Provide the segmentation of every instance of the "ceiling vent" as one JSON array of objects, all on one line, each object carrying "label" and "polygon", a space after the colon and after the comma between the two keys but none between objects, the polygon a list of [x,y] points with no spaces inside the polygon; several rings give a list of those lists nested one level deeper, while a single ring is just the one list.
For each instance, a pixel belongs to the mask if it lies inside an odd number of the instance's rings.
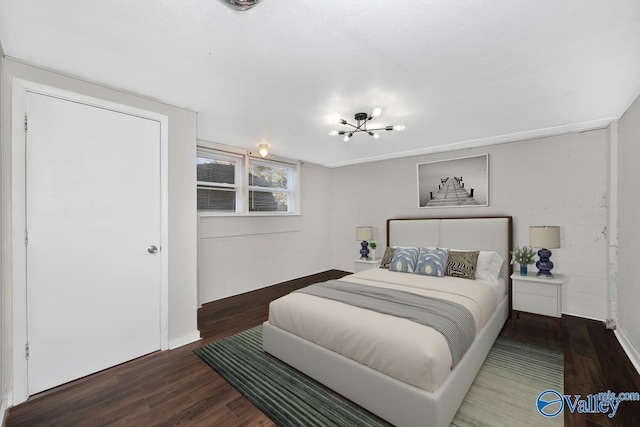
[{"label": "ceiling vent", "polygon": [[251,8],[257,4],[261,0],[221,0],[224,2],[234,9],[241,11],[247,10]]}]

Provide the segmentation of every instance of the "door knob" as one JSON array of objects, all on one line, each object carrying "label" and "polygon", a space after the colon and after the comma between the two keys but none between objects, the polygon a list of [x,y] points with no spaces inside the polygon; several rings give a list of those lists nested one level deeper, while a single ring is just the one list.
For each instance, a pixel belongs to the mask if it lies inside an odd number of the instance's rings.
[{"label": "door knob", "polygon": [[154,254],[158,252],[158,248],[154,245],[150,245],[152,246],[149,246],[147,250],[148,250],[149,253]]}]

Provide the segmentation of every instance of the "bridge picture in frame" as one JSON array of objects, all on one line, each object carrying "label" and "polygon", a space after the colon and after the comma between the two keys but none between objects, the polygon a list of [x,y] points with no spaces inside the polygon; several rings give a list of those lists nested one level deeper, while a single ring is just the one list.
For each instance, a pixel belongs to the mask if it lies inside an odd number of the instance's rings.
[{"label": "bridge picture in frame", "polygon": [[420,208],[469,207],[489,206],[488,154],[481,155],[417,164],[418,190],[418,200]]}]

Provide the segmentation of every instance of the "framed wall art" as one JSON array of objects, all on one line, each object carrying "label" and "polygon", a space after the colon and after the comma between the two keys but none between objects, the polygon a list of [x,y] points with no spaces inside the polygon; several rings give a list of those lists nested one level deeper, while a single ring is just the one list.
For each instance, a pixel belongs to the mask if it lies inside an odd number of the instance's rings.
[{"label": "framed wall art", "polygon": [[417,164],[418,188],[418,199],[420,208],[469,207],[489,206],[488,154]]}]

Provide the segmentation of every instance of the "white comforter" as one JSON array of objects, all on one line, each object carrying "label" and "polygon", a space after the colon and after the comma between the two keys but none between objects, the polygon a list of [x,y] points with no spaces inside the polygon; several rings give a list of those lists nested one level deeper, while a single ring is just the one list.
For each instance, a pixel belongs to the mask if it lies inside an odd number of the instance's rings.
[{"label": "white comforter", "polygon": [[[339,302],[300,293],[293,293],[271,302],[269,310],[269,322],[273,325],[352,359],[397,379],[430,392],[435,391],[445,380],[451,370],[452,360],[447,343],[443,335],[429,327],[407,320],[352,306]],[[387,287],[448,300],[459,303],[469,309],[476,321],[476,335],[489,320],[498,305],[495,290],[486,282],[448,277],[441,278],[389,271],[384,269],[372,269],[344,277],[342,280],[373,286]]]}]

